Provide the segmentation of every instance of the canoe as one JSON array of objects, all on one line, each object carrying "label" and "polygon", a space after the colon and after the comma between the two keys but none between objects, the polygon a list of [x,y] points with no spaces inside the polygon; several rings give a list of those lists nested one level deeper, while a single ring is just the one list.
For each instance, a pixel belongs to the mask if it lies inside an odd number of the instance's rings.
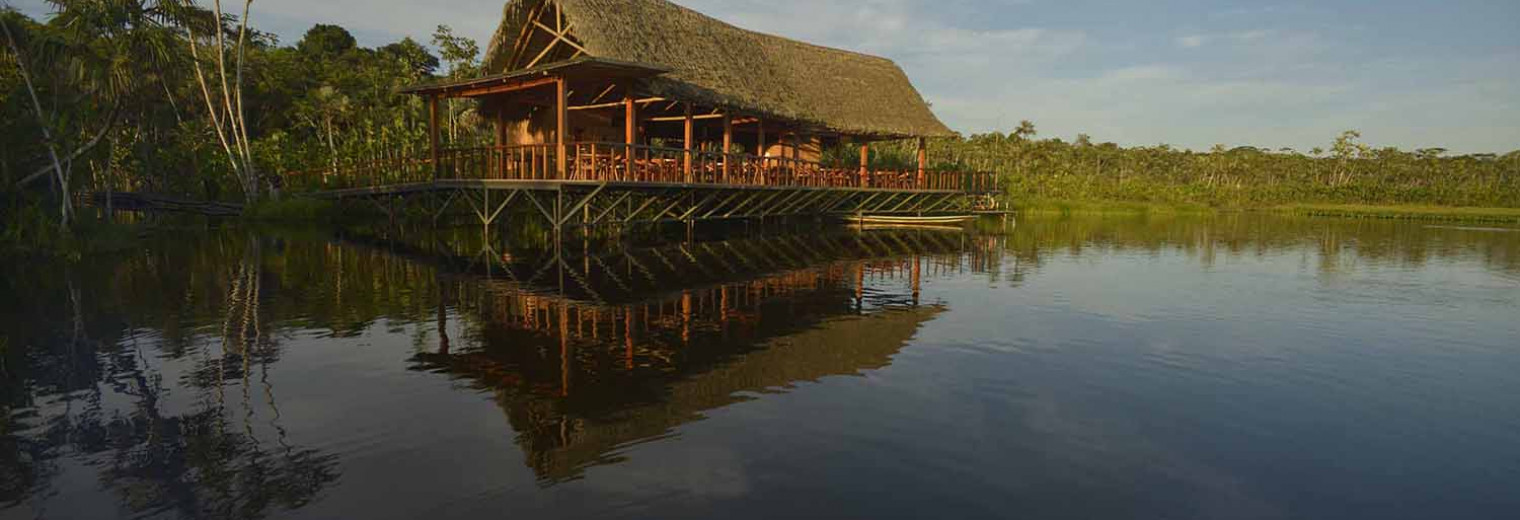
[{"label": "canoe", "polygon": [[848,219],[853,223],[868,225],[919,226],[943,226],[964,225],[976,219],[975,215],[925,216],[902,216],[866,215]]}]

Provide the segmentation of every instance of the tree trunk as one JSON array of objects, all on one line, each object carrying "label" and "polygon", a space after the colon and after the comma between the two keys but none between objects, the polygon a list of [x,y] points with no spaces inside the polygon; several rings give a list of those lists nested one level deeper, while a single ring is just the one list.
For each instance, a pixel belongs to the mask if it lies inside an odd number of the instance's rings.
[{"label": "tree trunk", "polygon": [[16,58],[19,73],[23,79],[48,152],[56,174],[55,178],[59,186],[61,195],[60,222],[61,226],[69,226],[73,213],[71,195],[69,189],[69,175],[60,158],[49,125],[49,121],[42,108],[29,72],[25,64],[24,57],[16,43],[7,23],[0,19],[0,27],[5,34],[9,45]]}]

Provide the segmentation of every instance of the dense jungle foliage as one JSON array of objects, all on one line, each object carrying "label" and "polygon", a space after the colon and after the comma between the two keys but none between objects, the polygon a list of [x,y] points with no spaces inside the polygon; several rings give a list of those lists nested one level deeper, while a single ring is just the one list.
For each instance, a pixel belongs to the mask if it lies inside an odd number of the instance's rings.
[{"label": "dense jungle foliage", "polygon": [[[203,199],[254,202],[279,192],[282,174],[389,155],[410,154],[426,147],[427,107],[418,98],[397,93],[399,87],[442,78],[477,75],[479,47],[440,25],[428,46],[410,38],[373,48],[361,47],[347,30],[333,25],[316,25],[294,44],[283,44],[275,36],[238,25],[239,15],[209,11],[188,0],[51,0],[52,14],[42,22],[11,10],[0,10],[0,125],[0,207],[6,227],[2,240],[16,241],[28,234],[58,233],[58,219],[70,220],[68,206],[78,206],[83,192],[140,191]],[[460,102],[445,106],[444,143],[471,142],[490,134],[476,130],[472,105]]]},{"label": "dense jungle foliage", "polygon": [[[223,12],[220,1],[211,10],[192,0],[50,0],[52,13],[40,21],[6,8],[0,15],[0,211],[0,243],[34,242],[63,234],[74,222],[74,210],[89,193],[131,191],[251,203],[279,195],[285,174],[420,153],[426,147],[427,108],[421,99],[396,92],[404,85],[480,74],[480,46],[440,25],[427,45],[410,38],[372,48],[361,47],[343,27],[317,24],[292,44],[245,25],[248,3],[226,3],[242,12]],[[1217,146],[1203,153],[1166,146],[1126,148],[1080,136],[1073,141],[1039,139],[1031,122],[1012,131],[930,140],[934,168],[998,171],[1014,205],[1044,200],[1127,201],[1237,207],[1311,203],[1520,207],[1520,153],[1451,156],[1439,147],[1409,151],[1363,145],[1356,132],[1346,132],[1322,151]],[[481,143],[492,134],[467,100],[447,103],[443,125],[444,145]],[[885,167],[915,165],[914,142],[887,142],[874,146],[872,161]],[[826,160],[858,165],[858,151],[848,147],[826,153]]]}]

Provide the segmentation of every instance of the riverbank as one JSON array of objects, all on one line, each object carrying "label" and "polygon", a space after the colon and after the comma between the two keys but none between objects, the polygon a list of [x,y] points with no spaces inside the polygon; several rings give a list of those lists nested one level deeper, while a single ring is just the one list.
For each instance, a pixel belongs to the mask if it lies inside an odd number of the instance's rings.
[{"label": "riverbank", "polygon": [[1174,215],[1201,215],[1225,213],[1255,212],[1320,217],[1477,222],[1520,224],[1520,208],[1449,207],[1445,206],[1402,205],[1312,204],[1294,204],[1260,207],[1214,207],[1198,204],[1174,204],[1125,201],[1073,201],[1054,199],[1019,202],[1012,204],[1019,213],[1030,214],[1091,215],[1134,215],[1151,214]]}]

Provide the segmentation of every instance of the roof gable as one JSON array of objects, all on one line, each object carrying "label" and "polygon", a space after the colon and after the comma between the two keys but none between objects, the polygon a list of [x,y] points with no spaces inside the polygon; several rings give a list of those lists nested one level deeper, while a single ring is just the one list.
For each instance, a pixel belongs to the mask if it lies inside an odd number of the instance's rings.
[{"label": "roof gable", "polygon": [[[564,27],[550,27],[565,34],[566,38],[538,60],[584,55],[665,66],[671,73],[648,81],[648,88],[657,95],[812,124],[845,134],[880,136],[935,136],[951,134],[932,112],[900,68],[888,59],[811,44],[742,29],[664,0],[559,0],[543,8],[562,11]],[[512,0],[505,5],[503,21],[486,53],[487,73],[498,73],[530,63],[518,38],[544,0]]]}]

